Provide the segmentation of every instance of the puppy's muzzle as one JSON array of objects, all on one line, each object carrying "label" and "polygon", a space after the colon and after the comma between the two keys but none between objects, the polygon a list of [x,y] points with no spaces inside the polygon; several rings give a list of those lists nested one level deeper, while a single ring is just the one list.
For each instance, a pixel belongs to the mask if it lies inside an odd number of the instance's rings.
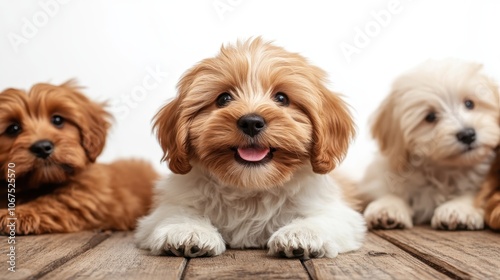
[{"label": "puppy's muzzle", "polygon": [[39,158],[45,159],[51,155],[53,153],[54,149],[54,145],[51,141],[47,140],[40,140],[31,145],[30,150],[32,154]]},{"label": "puppy's muzzle", "polygon": [[249,114],[242,116],[237,122],[238,128],[243,132],[251,137],[253,137],[257,135],[262,131],[264,130],[266,126],[266,122],[265,121],[260,115],[254,114]]}]

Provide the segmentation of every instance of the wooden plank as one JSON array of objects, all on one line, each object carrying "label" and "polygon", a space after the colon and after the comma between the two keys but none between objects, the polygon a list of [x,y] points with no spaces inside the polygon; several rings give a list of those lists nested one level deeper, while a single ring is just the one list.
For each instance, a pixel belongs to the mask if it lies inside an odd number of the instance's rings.
[{"label": "wooden plank", "polygon": [[313,279],[406,279],[449,279],[449,278],[414,258],[409,254],[377,236],[369,232],[366,238],[365,244],[360,250],[343,254],[334,259],[313,259],[305,261],[304,264]]},{"label": "wooden plank", "polygon": [[[0,264],[0,279],[17,279],[38,278],[48,273],[79,255],[96,246],[104,240],[109,237],[109,233],[83,232],[71,234],[48,234],[33,236],[17,236],[15,245],[16,249],[16,271],[14,273],[7,271],[8,265],[6,261],[6,255],[2,253],[3,258]],[[5,247],[10,246],[5,240]]]},{"label": "wooden plank", "polygon": [[147,251],[136,248],[133,238],[133,232],[114,232],[112,236],[93,249],[84,253],[68,262],[63,266],[47,274],[43,279],[122,279],[180,279],[187,260],[183,258],[161,256],[150,256]]},{"label": "wooden plank", "polygon": [[190,259],[184,275],[184,279],[277,279],[309,279],[308,275],[301,263],[299,259],[287,259],[271,257],[266,255],[266,251],[262,250],[229,250],[220,256],[204,258],[196,258]]},{"label": "wooden plank", "polygon": [[409,230],[374,231],[374,233],[387,240],[416,257],[453,278],[458,279],[499,279],[500,257],[500,234],[487,231],[440,231],[434,230],[428,227],[419,227]]}]

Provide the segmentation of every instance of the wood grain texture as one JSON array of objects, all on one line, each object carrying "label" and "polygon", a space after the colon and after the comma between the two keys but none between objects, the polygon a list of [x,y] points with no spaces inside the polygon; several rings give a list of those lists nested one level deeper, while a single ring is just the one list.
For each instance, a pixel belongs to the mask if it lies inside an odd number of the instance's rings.
[{"label": "wood grain texture", "polygon": [[406,279],[450,279],[444,275],[440,273],[416,259],[406,252],[377,236],[371,233],[368,233],[365,244],[360,250],[339,255],[334,259],[314,259],[305,261],[304,264],[313,279]]},{"label": "wood grain texture", "polygon": [[[0,279],[28,279],[32,278],[36,279],[48,273],[64,264],[79,255],[93,248],[109,237],[109,233],[82,232],[71,234],[51,234],[32,236],[20,236],[16,237],[16,273],[8,272],[6,258],[2,258],[0,265]],[[5,244],[7,249],[7,240]],[[4,256],[2,249],[2,256]]]},{"label": "wood grain texture", "polygon": [[[219,257],[185,259],[176,257],[152,256],[145,251],[137,249],[134,244],[132,232],[99,233],[85,232],[70,234],[52,234],[16,237],[16,273],[7,273],[6,249],[0,251],[4,257],[0,264],[0,279],[123,279],[328,279],[449,279],[500,279],[500,234],[487,231],[459,231],[453,232],[433,230],[427,227],[417,227],[411,230],[376,231],[369,233],[364,246],[360,250],[340,255],[334,259],[318,259],[305,261],[268,257],[265,250],[229,250]],[[5,248],[8,244],[5,237]]]},{"label": "wood grain texture", "polygon": [[138,279],[180,279],[184,268],[186,264],[186,259],[182,258],[162,256],[150,256],[146,251],[136,248],[133,238],[133,232],[115,232],[112,236],[95,248],[86,252],[66,263],[66,264],[46,275],[41,279]]},{"label": "wood grain texture", "polygon": [[186,279],[279,279],[310,279],[299,259],[287,259],[270,257],[266,255],[266,251],[262,250],[228,250],[223,255],[215,257],[190,259],[184,275]]},{"label": "wood grain texture", "polygon": [[500,234],[487,231],[440,231],[434,230],[428,227],[419,227],[409,230],[374,231],[374,233],[401,248],[427,264],[455,279],[500,279]]}]

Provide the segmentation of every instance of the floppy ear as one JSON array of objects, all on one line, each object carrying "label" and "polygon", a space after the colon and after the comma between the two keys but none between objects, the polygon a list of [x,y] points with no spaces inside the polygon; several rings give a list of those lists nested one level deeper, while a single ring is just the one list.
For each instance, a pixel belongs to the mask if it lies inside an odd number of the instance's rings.
[{"label": "floppy ear", "polygon": [[398,167],[402,162],[406,161],[407,157],[400,125],[399,119],[394,110],[396,109],[397,104],[395,95],[392,92],[382,103],[374,114],[374,119],[371,128],[371,133],[373,137],[378,143],[379,148],[382,154],[388,157],[391,167]]},{"label": "floppy ear", "polygon": [[96,159],[101,153],[104,148],[106,140],[107,132],[111,124],[108,120],[111,119],[111,114],[104,109],[105,105],[104,103],[95,103],[78,91],[80,89],[72,79],[60,86],[72,91],[72,99],[79,108],[76,108],[79,112],[75,125],[79,126],[82,140],[82,145],[90,162],[95,162]]},{"label": "floppy ear", "polygon": [[154,124],[152,129],[156,131],[157,138],[164,152],[162,160],[168,162],[171,171],[178,174],[187,174],[192,168],[189,161],[189,145],[188,132],[191,119],[197,112],[200,106],[199,102],[193,103],[191,99],[191,104],[186,103],[189,94],[193,89],[193,82],[204,69],[203,64],[199,63],[187,71],[185,73],[177,84],[178,94],[173,100],[160,109],[153,119]]},{"label": "floppy ear", "polygon": [[188,132],[187,121],[183,121],[181,114],[182,107],[181,109],[182,97],[177,97],[166,105],[155,115],[153,128],[156,132],[158,140],[164,152],[162,159],[162,161],[168,161],[170,170],[175,173],[180,174],[187,174],[192,168],[189,162],[187,146]]},{"label": "floppy ear", "polygon": [[86,122],[81,126],[83,138],[82,144],[90,161],[95,162],[96,158],[100,155],[105,145],[108,128],[110,127],[110,123],[106,120],[110,117],[109,113],[104,110],[103,105],[90,102],[84,109],[86,112]]},{"label": "floppy ear", "polygon": [[313,143],[311,157],[311,162],[314,172],[324,174],[331,171],[342,161],[346,154],[350,143],[355,134],[354,124],[351,116],[345,103],[338,95],[333,93],[323,86],[321,86],[320,95],[320,111],[314,113],[313,122],[314,131],[313,132]]}]

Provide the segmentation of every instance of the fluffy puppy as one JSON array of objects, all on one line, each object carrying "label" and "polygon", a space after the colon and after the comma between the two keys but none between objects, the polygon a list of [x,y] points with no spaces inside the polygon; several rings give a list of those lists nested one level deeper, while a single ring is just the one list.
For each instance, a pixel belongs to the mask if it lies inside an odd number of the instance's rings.
[{"label": "fluffy puppy", "polygon": [[[145,215],[150,206],[153,181],[157,178],[157,174],[150,165],[140,161],[118,161],[108,165],[94,163],[104,146],[110,115],[103,109],[102,105],[92,102],[79,92],[76,86],[69,82],[59,86],[40,84],[34,85],[28,93],[15,89],[8,89],[0,94],[0,178],[2,197],[0,204],[0,228],[2,233],[10,233],[13,229],[10,218],[15,218],[15,230],[17,234],[35,234],[59,232],[73,232],[92,229],[106,229],[125,230],[134,228],[138,217]],[[9,199],[15,198],[15,210],[7,209],[7,191],[9,191]]]},{"label": "fluffy puppy", "polygon": [[500,131],[498,123],[500,110],[498,89],[495,83],[482,72],[482,65],[451,59],[439,61],[428,61],[396,79],[391,92],[376,112],[371,132],[378,143],[380,153],[369,167],[361,185],[365,197],[371,201],[363,212],[369,228],[411,228],[414,223],[431,223],[433,228],[453,230],[462,229],[475,230],[483,228],[483,211],[474,205],[474,198],[485,178],[495,155],[494,150],[500,138]]},{"label": "fluffy puppy", "polygon": [[339,185],[329,174],[344,156],[354,133],[352,120],[344,101],[325,87],[325,72],[311,65],[301,56],[258,39],[223,47],[216,57],[203,60],[185,73],[178,85],[178,96],[159,111],[154,120],[159,141],[165,153],[164,157],[174,174],[157,184],[156,206],[150,214],[139,221],[136,237],[139,246],[156,254],[164,253],[187,257],[214,256],[223,253],[228,245],[233,248],[269,248],[269,255],[304,258],[317,257],[334,257],[339,253],[360,248],[366,229],[362,216],[347,205]]},{"label": "fluffy puppy", "polygon": [[500,156],[497,151],[497,156],[488,176],[488,178],[481,189],[477,200],[479,207],[482,207],[485,211],[485,220],[487,225],[491,228],[496,230],[500,230]]}]

